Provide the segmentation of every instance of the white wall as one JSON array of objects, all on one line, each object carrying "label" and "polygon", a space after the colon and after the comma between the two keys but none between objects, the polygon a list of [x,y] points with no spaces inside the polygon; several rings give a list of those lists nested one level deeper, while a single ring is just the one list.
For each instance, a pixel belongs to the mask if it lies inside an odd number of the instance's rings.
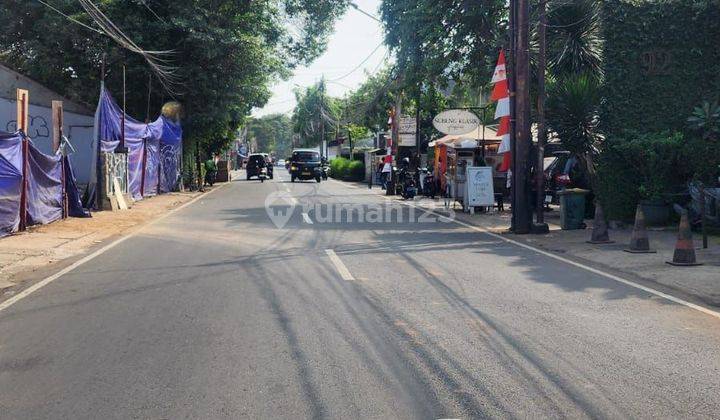
[{"label": "white wall", "polygon": [[[64,133],[76,150],[70,157],[78,184],[86,184],[89,180],[90,168],[93,162],[91,151],[94,117],[65,111],[64,116]],[[32,140],[34,145],[43,152],[47,154],[52,154],[52,108],[30,104],[29,109],[30,122],[28,135]],[[16,132],[16,101],[0,98],[0,130],[8,132]]]}]

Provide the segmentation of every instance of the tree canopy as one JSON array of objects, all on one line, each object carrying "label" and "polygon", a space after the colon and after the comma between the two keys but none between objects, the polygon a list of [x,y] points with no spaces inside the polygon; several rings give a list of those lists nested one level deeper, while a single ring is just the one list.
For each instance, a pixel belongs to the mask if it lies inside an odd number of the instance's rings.
[{"label": "tree canopy", "polygon": [[423,81],[443,84],[449,79],[455,80],[468,79],[477,84],[485,84],[489,78],[499,49],[506,44],[507,6],[505,0],[446,1],[428,0],[383,0],[381,7],[381,14],[386,34],[385,38],[387,45],[395,52],[398,70],[405,76],[404,85],[412,87]]},{"label": "tree canopy", "polygon": [[259,152],[273,152],[278,156],[282,158],[289,155],[292,149],[292,127],[290,119],[287,115],[281,114],[272,114],[257,118],[252,118],[247,123],[247,138],[250,140],[255,140]]},{"label": "tree canopy", "polygon": [[[310,62],[322,52],[334,22],[347,6],[345,0],[272,0],[261,2],[226,0],[95,0],[101,11],[143,50],[171,50],[166,64],[173,67],[177,81],[173,95],[159,83],[142,56],[123,48],[106,36],[87,28],[99,28],[89,14],[74,0],[55,0],[51,2],[56,11],[36,1],[5,0],[0,11],[0,61],[72,99],[92,106],[97,100],[103,55],[106,63],[106,85],[118,99],[122,90],[122,65],[126,67],[128,113],[140,119],[157,116],[164,100],[176,99],[184,105],[185,141],[202,141],[208,149],[218,149],[229,141],[252,107],[265,105],[271,94],[269,86],[274,80],[288,76],[292,67]],[[148,89],[151,93],[148,107]]]}]

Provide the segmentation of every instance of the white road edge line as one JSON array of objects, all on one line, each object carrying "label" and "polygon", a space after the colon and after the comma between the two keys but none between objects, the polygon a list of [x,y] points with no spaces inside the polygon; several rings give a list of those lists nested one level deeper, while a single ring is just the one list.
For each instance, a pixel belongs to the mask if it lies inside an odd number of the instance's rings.
[{"label": "white road edge line", "polygon": [[310,224],[314,224],[314,223],[308,214],[308,213],[303,212],[302,214],[303,220],[304,218],[305,223]]},{"label": "white road edge line", "polygon": [[[651,294],[698,311],[719,319],[720,319],[720,312],[718,312],[657,290],[600,270],[535,247],[492,232],[484,228],[454,219],[450,219],[455,223],[509,243],[535,252],[562,262],[582,269]],[[440,217],[448,219],[447,217],[431,209],[405,202],[397,201],[401,204],[412,207],[432,213]],[[389,201],[393,198],[382,195],[379,196]]]},{"label": "white road edge line", "polygon": [[95,251],[56,273],[36,283],[10,298],[0,304],[0,312],[8,308],[71,271],[90,261],[127,240],[135,236],[151,226],[157,223],[201,199],[231,184],[228,182],[206,194],[202,194],[192,199],[186,203],[143,225],[126,235]]},{"label": "white road edge line", "polygon": [[343,280],[350,281],[354,281],[354,278],[348,269],[342,261],[332,249],[326,249],[325,251],[329,258],[336,268],[340,275]]}]

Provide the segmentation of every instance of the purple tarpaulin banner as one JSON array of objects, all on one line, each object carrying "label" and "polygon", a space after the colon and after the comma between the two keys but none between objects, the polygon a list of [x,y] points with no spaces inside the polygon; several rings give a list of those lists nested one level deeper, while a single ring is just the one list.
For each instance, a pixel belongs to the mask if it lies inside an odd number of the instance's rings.
[{"label": "purple tarpaulin banner", "polygon": [[58,155],[49,156],[41,153],[31,142],[28,146],[28,168],[27,191],[27,225],[42,224],[47,224],[62,218],[63,212],[63,205],[62,201],[63,193],[62,157]]},{"label": "purple tarpaulin banner", "polygon": [[[128,149],[128,184],[131,195],[136,200],[162,192],[176,190],[180,177],[182,153],[182,130],[180,125],[162,116],[153,122],[146,124],[126,115],[125,120],[125,144]],[[102,86],[96,116],[99,150],[105,152],[113,152],[118,147],[121,136],[122,109],[117,105],[108,91]],[[145,171],[143,176],[143,157]],[[140,188],[144,180],[144,188]]]},{"label": "purple tarpaulin banner", "polygon": [[0,237],[4,236],[13,232],[17,231],[20,220],[20,199],[22,187],[22,137],[18,134],[0,133]]},{"label": "purple tarpaulin banner", "polygon": [[[45,155],[34,146],[31,140],[24,137],[21,132],[9,133],[0,132],[0,237],[19,230],[21,208],[20,208],[23,183],[23,143],[27,141],[27,164],[26,195],[27,199],[26,214],[26,221],[28,226],[36,224],[46,224],[61,219],[63,215],[63,157],[59,155]],[[65,159],[69,169],[69,160]]]}]

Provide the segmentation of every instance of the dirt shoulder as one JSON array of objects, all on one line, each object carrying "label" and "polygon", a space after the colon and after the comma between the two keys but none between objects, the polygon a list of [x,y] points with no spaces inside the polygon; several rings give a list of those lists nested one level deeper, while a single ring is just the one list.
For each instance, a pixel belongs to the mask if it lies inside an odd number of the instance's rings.
[{"label": "dirt shoulder", "polygon": [[0,239],[0,301],[23,287],[23,283],[41,274],[59,269],[65,265],[116,238],[130,233],[144,225],[202,194],[198,192],[167,193],[134,203],[130,210],[111,212],[112,211],[94,212],[92,218],[71,218],[46,225],[32,227],[25,232],[16,234]]}]

